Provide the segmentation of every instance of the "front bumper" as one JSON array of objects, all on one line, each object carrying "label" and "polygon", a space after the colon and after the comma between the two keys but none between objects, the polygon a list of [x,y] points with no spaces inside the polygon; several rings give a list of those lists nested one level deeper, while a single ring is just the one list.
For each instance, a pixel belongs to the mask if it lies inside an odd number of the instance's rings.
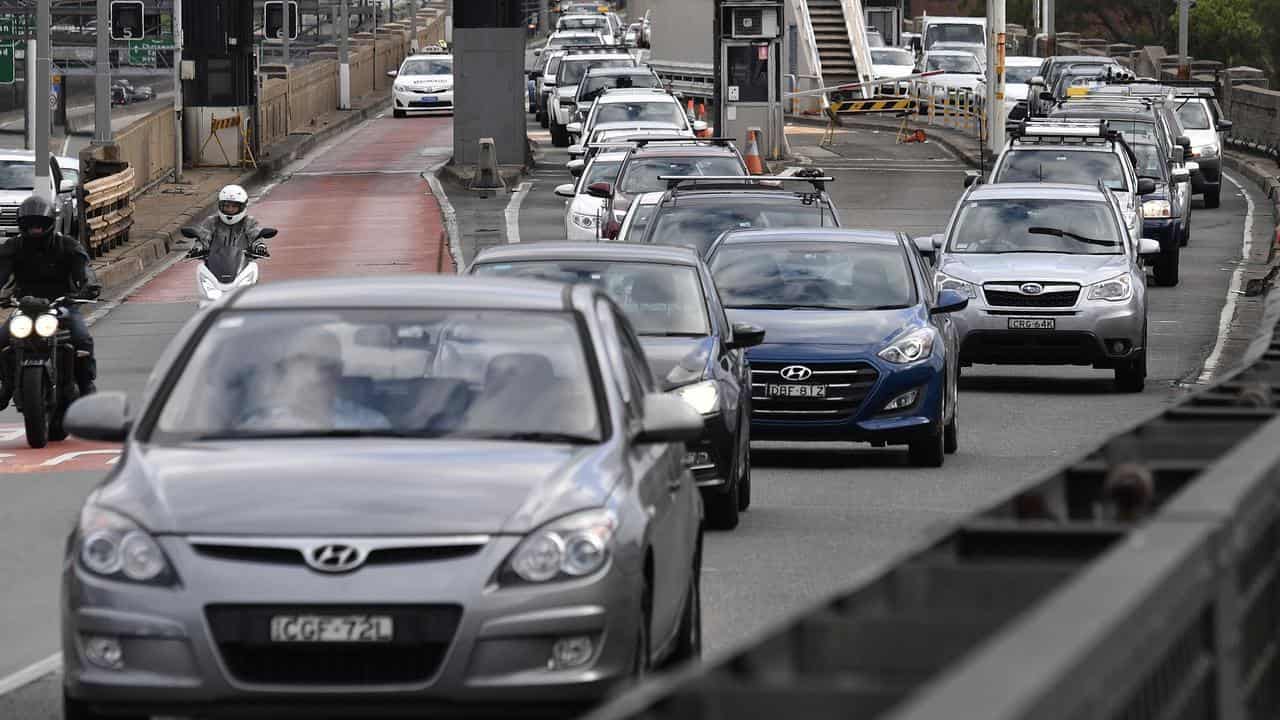
[{"label": "front bumper", "polygon": [[[961,340],[961,361],[962,365],[983,364],[1038,365],[1082,365],[1104,368],[1116,367],[1144,348],[1145,312],[1136,294],[1130,301],[1116,303],[1085,300],[1086,287],[1074,307],[1066,310],[1031,308],[1020,309],[992,308],[981,300],[971,300],[967,309],[951,314]],[[1009,318],[1053,319],[1055,326],[1052,330],[1009,329]],[[1116,352],[1112,346],[1118,341],[1124,348]]]},{"label": "front bumper", "polygon": [[1200,165],[1198,170],[1191,173],[1191,182],[1193,191],[1198,194],[1220,187],[1221,183],[1221,156],[1209,159],[1199,158],[1191,158]]},{"label": "front bumper", "polygon": [[721,412],[704,417],[704,433],[698,441],[688,443],[686,451],[685,464],[692,471],[696,483],[705,497],[713,493],[724,493],[729,491],[733,479],[734,459],[739,447],[737,435],[729,425],[725,415]]},{"label": "front bumper", "polygon": [[[593,703],[629,676],[634,657],[641,577],[617,556],[600,573],[587,578],[543,586],[495,588],[491,575],[520,541],[518,537],[497,536],[471,555],[368,565],[346,575],[323,575],[300,564],[221,557],[199,551],[183,537],[164,536],[157,538],[182,579],[176,587],[164,588],[100,579],[68,561],[63,577],[62,640],[67,695],[107,711],[175,715],[231,713],[251,709],[271,717],[331,715],[346,708],[365,718],[375,709],[403,709],[417,716],[437,708],[442,717],[474,717],[489,710],[516,709],[527,715]],[[224,622],[215,623],[215,606],[269,606],[295,612],[422,612],[419,629],[371,651],[367,645],[326,654],[326,646],[304,648],[269,643],[263,630],[246,620],[240,626],[259,635],[229,645]],[[315,665],[329,670],[407,642],[411,660],[425,664],[420,677],[387,679],[387,657],[373,657],[359,683],[309,682],[298,679]],[[593,639],[594,656],[579,668],[548,670],[551,647],[557,638],[586,635]],[[123,648],[123,669],[109,670],[89,663],[82,649],[87,636],[118,637]],[[434,614],[441,608],[453,608],[448,621]],[[258,653],[246,666],[246,648]],[[280,667],[294,676],[279,678]]]},{"label": "front bumper", "polygon": [[393,90],[393,108],[403,112],[417,112],[454,110],[453,89],[445,91],[440,92],[418,91],[414,90],[408,91]]}]

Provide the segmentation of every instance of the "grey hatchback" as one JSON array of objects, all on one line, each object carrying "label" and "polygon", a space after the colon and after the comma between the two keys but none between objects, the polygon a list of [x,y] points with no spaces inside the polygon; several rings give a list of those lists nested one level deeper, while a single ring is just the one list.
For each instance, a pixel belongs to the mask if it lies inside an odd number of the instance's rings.
[{"label": "grey hatchback", "polygon": [[684,442],[700,436],[703,419],[682,400],[659,392],[641,346],[618,306],[592,285],[419,276],[275,283],[246,289],[202,311],[184,327],[159,363],[137,413],[130,414],[123,394],[105,392],[82,399],[70,411],[66,425],[79,437],[126,442],[121,461],[86,501],[67,545],[61,600],[66,718],[243,713],[268,717],[395,714],[472,718],[515,710],[524,717],[577,711],[648,670],[700,654],[701,498],[683,460]]}]

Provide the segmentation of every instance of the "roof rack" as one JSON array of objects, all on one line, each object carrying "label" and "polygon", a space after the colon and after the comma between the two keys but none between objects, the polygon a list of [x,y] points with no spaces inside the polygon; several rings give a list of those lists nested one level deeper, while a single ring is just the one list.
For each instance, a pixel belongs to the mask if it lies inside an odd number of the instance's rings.
[{"label": "roof rack", "polygon": [[737,141],[734,137],[705,137],[665,136],[652,136],[650,137],[640,137],[635,140],[635,145],[639,148],[655,143],[705,144],[725,146],[728,146]]},{"label": "roof rack", "polygon": [[1109,139],[1119,135],[1117,131],[1110,130],[1108,120],[1068,119],[1029,119],[1011,128],[1011,138],[1032,137],[1090,138]]},{"label": "roof rack", "polygon": [[[759,175],[737,176],[660,176],[656,179],[666,182],[669,190],[677,190],[683,185],[702,182],[719,183],[724,184],[725,188],[735,188],[740,187],[744,184],[794,182],[806,182],[812,185],[818,193],[824,191],[826,183],[834,181],[833,177],[820,174],[810,176],[771,176]],[[735,185],[729,183],[740,183]]]}]

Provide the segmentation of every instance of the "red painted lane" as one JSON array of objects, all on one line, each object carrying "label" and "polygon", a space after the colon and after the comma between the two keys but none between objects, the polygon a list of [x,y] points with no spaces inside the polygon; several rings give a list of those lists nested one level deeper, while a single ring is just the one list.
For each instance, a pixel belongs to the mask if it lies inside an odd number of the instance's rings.
[{"label": "red painted lane", "polygon": [[21,424],[0,424],[0,473],[19,473],[65,471],[105,470],[118,459],[120,448],[118,444],[97,443],[71,439],[59,442],[50,442],[45,448],[33,449],[27,445],[24,428]]},{"label": "red painted lane", "polygon": [[[431,194],[428,183],[417,175],[452,142],[452,124],[449,118],[377,119],[357,129],[251,205],[251,212],[262,224],[279,228],[280,234],[269,242],[272,257],[260,263],[262,283],[285,279],[406,272],[451,272],[454,268],[447,250],[439,204]],[[178,263],[129,298],[130,302],[196,302],[194,263]]]}]

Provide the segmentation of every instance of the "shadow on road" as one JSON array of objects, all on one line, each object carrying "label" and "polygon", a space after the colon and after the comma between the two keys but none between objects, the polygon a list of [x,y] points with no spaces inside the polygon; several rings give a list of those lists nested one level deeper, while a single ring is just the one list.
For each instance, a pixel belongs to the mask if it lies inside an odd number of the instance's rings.
[{"label": "shadow on road", "polygon": [[818,448],[808,445],[791,448],[767,447],[762,448],[753,443],[751,454],[752,465],[756,467],[807,469],[895,468],[910,467],[905,446],[893,446],[886,448],[872,448],[868,446],[851,444],[846,446],[823,444]]},{"label": "shadow on road", "polygon": [[973,392],[1004,393],[1026,395],[1062,395],[1066,396],[1091,395],[1111,395],[1116,394],[1113,378],[1099,371],[1098,378],[1067,378],[1008,376],[994,376],[962,377],[959,382],[959,390]]}]

